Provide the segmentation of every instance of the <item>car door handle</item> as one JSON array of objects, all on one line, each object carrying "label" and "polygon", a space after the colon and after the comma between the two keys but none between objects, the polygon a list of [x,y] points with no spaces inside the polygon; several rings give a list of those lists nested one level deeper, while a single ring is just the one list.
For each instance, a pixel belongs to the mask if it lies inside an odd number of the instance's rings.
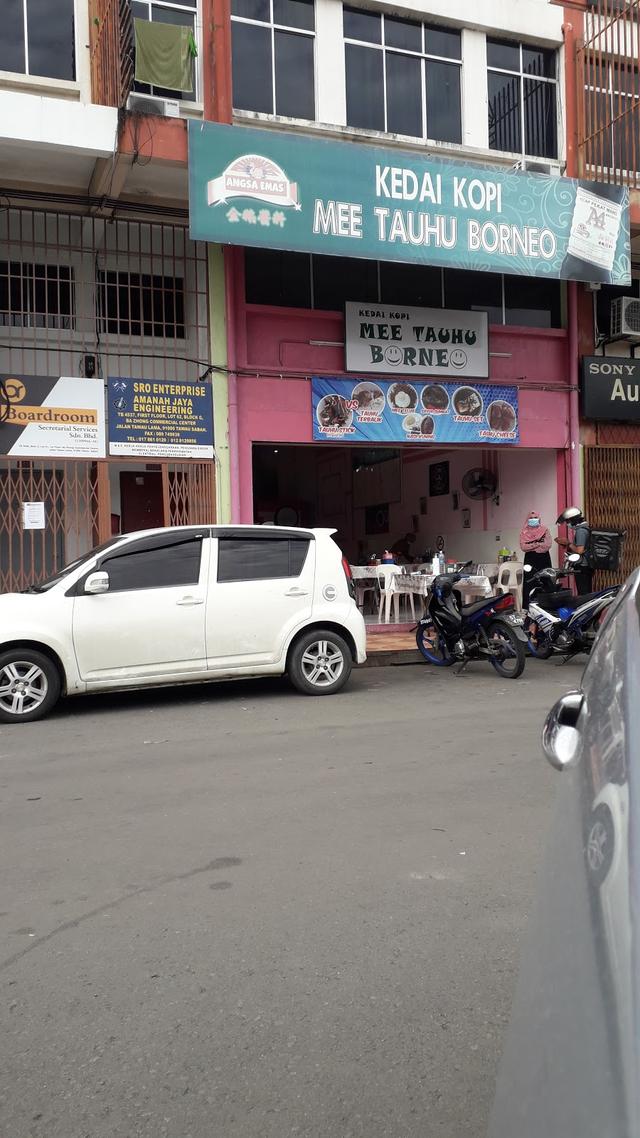
[{"label": "car door handle", "polygon": [[285,596],[290,597],[300,597],[309,595],[308,591],[298,588],[294,587],[285,593]]},{"label": "car door handle", "polygon": [[204,598],[188,595],[177,600],[176,603],[179,606],[193,606],[202,605],[204,602]]}]

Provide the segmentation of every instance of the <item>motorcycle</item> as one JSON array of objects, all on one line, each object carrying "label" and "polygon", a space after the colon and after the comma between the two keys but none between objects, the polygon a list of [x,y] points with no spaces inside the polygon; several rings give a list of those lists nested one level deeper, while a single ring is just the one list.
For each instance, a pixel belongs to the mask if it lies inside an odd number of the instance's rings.
[{"label": "motorcycle", "polygon": [[466,562],[454,574],[440,575],[434,579],[425,617],[417,624],[416,637],[417,647],[426,661],[445,668],[458,663],[460,673],[471,660],[487,659],[501,677],[512,679],[518,678],[524,669],[526,658],[526,638],[520,626],[522,620],[515,615],[512,594],[488,597],[463,606],[459,590],[454,588],[463,578],[463,570],[468,568],[471,562]]},{"label": "motorcycle", "polygon": [[[579,559],[578,555],[570,554],[563,569],[545,568],[535,573],[530,579],[529,592],[529,604],[524,621],[524,631],[531,654],[537,658],[545,660],[555,654],[564,657],[566,662],[581,653],[589,653],[601,623],[621,586],[617,585],[581,596],[574,596],[570,590],[560,584],[560,580],[569,576]],[[525,572],[531,572],[531,566],[524,565]]]}]

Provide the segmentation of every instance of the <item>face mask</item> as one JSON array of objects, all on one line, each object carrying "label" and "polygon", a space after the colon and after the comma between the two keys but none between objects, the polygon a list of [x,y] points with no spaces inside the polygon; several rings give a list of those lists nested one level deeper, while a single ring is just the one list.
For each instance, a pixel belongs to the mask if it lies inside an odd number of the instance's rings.
[{"label": "face mask", "polygon": [[528,526],[533,528],[538,527],[540,523],[540,519],[536,517],[531,517],[528,521]]}]

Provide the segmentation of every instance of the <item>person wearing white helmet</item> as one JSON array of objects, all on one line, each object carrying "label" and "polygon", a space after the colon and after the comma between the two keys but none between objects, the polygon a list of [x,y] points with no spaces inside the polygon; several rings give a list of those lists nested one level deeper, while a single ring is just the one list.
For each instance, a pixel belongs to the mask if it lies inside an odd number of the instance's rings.
[{"label": "person wearing white helmet", "polygon": [[557,520],[557,525],[567,525],[574,535],[568,539],[556,537],[555,542],[568,553],[575,553],[580,556],[580,560],[576,565],[575,577],[578,594],[583,595],[592,592],[593,584],[593,571],[589,564],[586,556],[591,530],[580,508],[571,506],[565,509],[559,516]]}]

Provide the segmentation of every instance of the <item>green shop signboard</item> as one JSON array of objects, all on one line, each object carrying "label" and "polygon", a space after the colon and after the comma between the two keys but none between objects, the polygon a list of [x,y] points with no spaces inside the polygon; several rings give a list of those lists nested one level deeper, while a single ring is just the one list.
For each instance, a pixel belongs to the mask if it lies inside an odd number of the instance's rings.
[{"label": "green shop signboard", "polygon": [[628,190],[623,187],[502,169],[397,150],[191,120],[189,124],[190,229],[192,239],[245,246],[400,261],[520,275],[607,282],[622,285],[630,284],[630,254]]}]

